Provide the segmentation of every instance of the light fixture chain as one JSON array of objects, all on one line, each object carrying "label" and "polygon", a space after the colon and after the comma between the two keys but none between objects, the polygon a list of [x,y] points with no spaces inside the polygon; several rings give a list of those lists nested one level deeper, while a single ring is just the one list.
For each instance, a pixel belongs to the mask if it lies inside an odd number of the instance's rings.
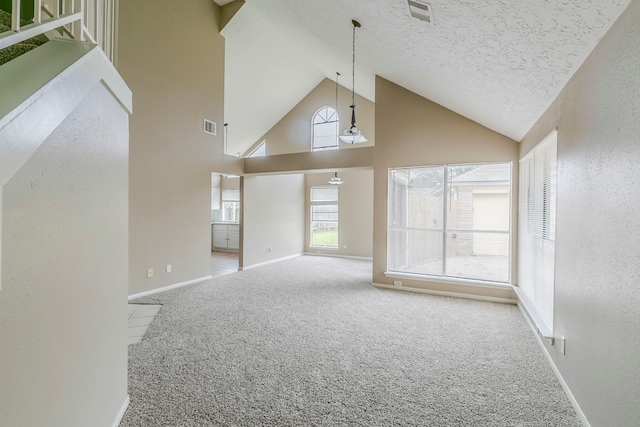
[{"label": "light fixture chain", "polygon": [[339,79],[340,73],[338,72],[336,72],[336,80],[335,99],[335,104],[336,114],[338,110],[338,93]]},{"label": "light fixture chain", "polygon": [[352,52],[352,105],[355,105],[355,42],[356,26],[354,23],[353,27],[353,31]]}]

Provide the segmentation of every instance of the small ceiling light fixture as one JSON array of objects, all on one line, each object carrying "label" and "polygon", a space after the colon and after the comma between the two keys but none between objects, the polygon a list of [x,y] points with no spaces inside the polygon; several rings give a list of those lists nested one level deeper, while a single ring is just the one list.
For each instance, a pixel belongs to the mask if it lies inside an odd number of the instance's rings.
[{"label": "small ceiling light fixture", "polygon": [[408,0],[408,3],[411,15],[415,18],[420,19],[428,23],[432,24],[433,22],[432,8],[430,4],[419,0]]},{"label": "small ceiling light fixture", "polygon": [[352,20],[353,28],[353,37],[352,50],[353,54],[352,69],[352,103],[350,107],[352,110],[351,124],[350,128],[344,131],[344,134],[339,137],[342,142],[353,144],[367,142],[367,140],[357,128],[356,126],[355,109],[356,108],[355,101],[355,38],[356,28],[360,28],[361,24],[357,20]]},{"label": "small ceiling light fixture", "polygon": [[338,176],[336,171],[335,174],[328,182],[330,184],[334,185],[338,185],[343,184],[343,182]]}]

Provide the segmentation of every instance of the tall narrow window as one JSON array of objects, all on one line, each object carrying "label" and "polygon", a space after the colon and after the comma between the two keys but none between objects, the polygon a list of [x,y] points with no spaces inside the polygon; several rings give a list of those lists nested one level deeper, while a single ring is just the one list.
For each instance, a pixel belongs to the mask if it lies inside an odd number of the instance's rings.
[{"label": "tall narrow window", "polygon": [[519,237],[519,288],[525,293],[517,292],[537,325],[546,336],[551,336],[553,331],[553,317],[555,270],[555,232],[557,153],[557,133],[554,132],[520,160]]},{"label": "tall narrow window", "polygon": [[331,107],[324,107],[317,111],[313,118],[312,133],[312,151],[330,150],[339,148],[338,136],[339,130],[339,120],[337,111]]},{"label": "tall narrow window", "polygon": [[223,189],[222,192],[221,202],[222,204],[222,221],[239,221],[240,209],[240,190],[231,190]]},{"label": "tall narrow window", "polygon": [[460,278],[499,282],[510,282],[510,213],[511,165],[507,163],[498,163],[391,169],[389,180],[388,270],[410,274]]},{"label": "tall narrow window", "polygon": [[338,248],[338,190],[337,186],[323,187],[311,187],[310,199],[311,221],[311,246],[318,247]]}]

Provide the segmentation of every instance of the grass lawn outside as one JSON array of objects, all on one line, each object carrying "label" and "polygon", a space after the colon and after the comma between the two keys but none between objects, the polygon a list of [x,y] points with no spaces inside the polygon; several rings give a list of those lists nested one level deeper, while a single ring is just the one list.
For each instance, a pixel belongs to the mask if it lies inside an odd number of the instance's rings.
[{"label": "grass lawn outside", "polygon": [[329,231],[314,231],[312,234],[312,240],[311,245],[313,246],[334,247],[338,248],[338,230],[331,230]]}]

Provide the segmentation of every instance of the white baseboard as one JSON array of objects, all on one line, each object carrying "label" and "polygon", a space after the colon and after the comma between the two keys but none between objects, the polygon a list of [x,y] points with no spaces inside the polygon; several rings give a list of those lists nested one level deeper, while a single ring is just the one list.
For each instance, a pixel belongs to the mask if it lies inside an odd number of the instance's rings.
[{"label": "white baseboard", "polygon": [[542,340],[543,338],[539,332],[538,328],[534,324],[522,304],[518,302],[518,306],[525,320],[536,337],[537,341],[549,363],[554,373],[558,379],[566,395],[574,409],[580,421],[585,427],[589,427],[591,426],[580,406],[573,395],[571,391],[557,367]]},{"label": "white baseboard", "polygon": [[396,286],[376,283],[372,283],[373,286],[378,288],[409,292],[419,293],[443,296],[471,299],[492,302],[514,304],[518,301],[510,299],[469,294],[456,292],[449,292],[403,286]]},{"label": "white baseboard", "polygon": [[198,283],[211,279],[213,277],[210,275],[204,277],[163,287],[131,295],[128,296],[128,300],[132,300],[138,298],[162,292],[181,287]]},{"label": "white baseboard", "polygon": [[245,266],[238,269],[241,271],[248,270],[267,265],[298,257],[304,254],[301,253],[297,254],[280,258],[275,259],[260,263],[254,264],[249,266]]},{"label": "white baseboard", "polygon": [[127,395],[125,400],[112,425],[114,427],[118,427],[120,424],[128,408],[130,401],[129,395]]},{"label": "white baseboard", "polygon": [[513,290],[514,287],[510,284],[506,283],[493,282],[473,279],[467,279],[454,277],[432,276],[421,274],[401,272],[391,271],[386,271],[382,274],[389,278],[398,278],[400,279],[405,278],[416,281],[425,282],[437,283],[445,285],[450,285],[470,286],[476,288],[485,288],[505,290]]},{"label": "white baseboard", "polygon": [[373,257],[366,257],[347,255],[342,255],[327,253],[318,253],[306,252],[302,255],[309,256],[319,256],[328,257],[345,258],[350,259],[363,260],[372,261]]}]

